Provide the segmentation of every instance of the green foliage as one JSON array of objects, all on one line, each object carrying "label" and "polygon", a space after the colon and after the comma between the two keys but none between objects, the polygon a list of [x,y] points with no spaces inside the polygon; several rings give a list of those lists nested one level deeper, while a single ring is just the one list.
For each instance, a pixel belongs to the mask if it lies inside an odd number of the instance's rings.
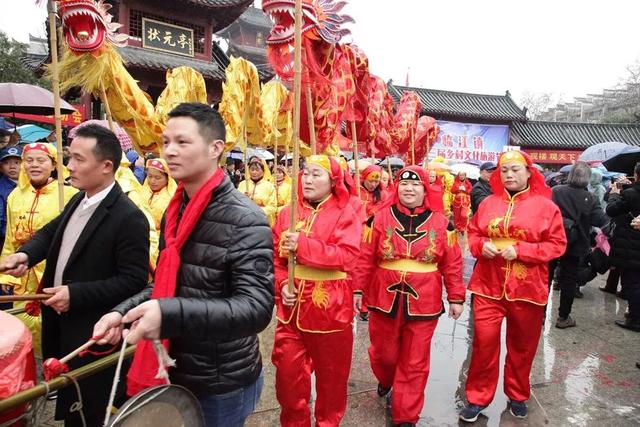
[{"label": "green foliage", "polygon": [[4,32],[0,31],[0,82],[26,83],[36,85],[50,89],[51,86],[48,80],[38,77],[22,63],[21,59],[26,55],[26,45],[9,38]]}]

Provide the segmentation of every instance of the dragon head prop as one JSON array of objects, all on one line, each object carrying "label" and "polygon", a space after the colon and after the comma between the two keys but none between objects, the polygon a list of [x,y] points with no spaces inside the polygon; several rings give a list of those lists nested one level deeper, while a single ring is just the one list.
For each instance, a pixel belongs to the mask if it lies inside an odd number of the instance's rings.
[{"label": "dragon head prop", "polygon": [[92,0],[59,0],[58,14],[61,20],[66,43],[71,51],[77,54],[99,52],[104,46],[106,42],[116,45],[122,45],[128,36],[117,32],[122,25],[112,22],[112,17],[108,12],[112,6],[101,0],[96,2]]},{"label": "dragon head prop", "polygon": [[[340,14],[346,2],[333,2],[333,0],[302,0],[303,21],[302,26],[302,36],[313,39],[321,39],[328,43],[334,44],[339,42],[343,36],[350,34],[349,30],[341,27],[348,22],[353,22],[353,18]],[[267,40],[267,45],[293,44],[295,33],[295,0],[263,0],[262,5],[263,11],[272,18],[275,24]]]}]

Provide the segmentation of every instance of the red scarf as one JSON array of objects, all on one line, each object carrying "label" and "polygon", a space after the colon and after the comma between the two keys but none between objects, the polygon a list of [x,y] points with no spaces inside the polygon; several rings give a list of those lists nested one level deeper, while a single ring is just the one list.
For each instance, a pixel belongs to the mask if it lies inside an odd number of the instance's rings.
[{"label": "red scarf", "polygon": [[[170,298],[175,296],[177,276],[181,263],[180,255],[182,248],[192,233],[202,214],[212,199],[212,193],[224,179],[225,175],[222,169],[218,168],[208,181],[202,186],[188,203],[179,223],[178,219],[180,207],[183,201],[184,184],[180,183],[166,210],[164,235],[166,244],[160,255],[155,276],[155,282],[151,297],[153,299]],[[165,380],[155,378],[158,371],[158,363],[152,341],[142,340],[138,344],[131,367],[128,373],[127,394],[133,396],[148,387],[164,384]],[[169,350],[169,340],[165,338],[162,343],[167,350]]]}]

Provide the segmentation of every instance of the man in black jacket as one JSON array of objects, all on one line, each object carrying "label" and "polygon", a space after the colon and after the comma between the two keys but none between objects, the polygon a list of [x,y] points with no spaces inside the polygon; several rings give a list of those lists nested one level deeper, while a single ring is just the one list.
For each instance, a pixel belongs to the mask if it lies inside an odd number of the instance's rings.
[{"label": "man in black jacket", "polygon": [[491,174],[495,171],[496,167],[495,163],[491,162],[485,162],[480,167],[480,175],[478,180],[471,190],[471,203],[472,213],[476,212],[481,202],[487,197],[492,194],[492,191],[489,182]]},{"label": "man in black jacket", "polygon": [[612,264],[621,270],[621,284],[629,305],[629,315],[623,320],[615,320],[618,326],[635,331],[640,333],[640,231],[631,224],[640,213],[640,162],[634,168],[635,182],[622,191],[620,183],[613,184],[609,197],[606,210],[608,215],[614,219],[615,227],[611,241],[610,259]]},{"label": "man in black jacket", "polygon": [[588,255],[590,248],[590,232],[592,226],[599,227],[604,225],[607,219],[596,197],[587,190],[591,175],[590,167],[585,162],[579,162],[574,165],[569,174],[567,184],[556,186],[552,189],[552,198],[561,210],[567,236],[567,248],[565,254],[559,259],[558,268],[558,281],[561,288],[559,311],[556,327],[562,329],[575,326],[575,321],[570,315],[577,285],[577,275],[580,258]]},{"label": "man in black jacket", "polygon": [[[151,299],[151,288],[120,305],[96,324],[94,334],[100,335],[106,332],[104,341],[114,343],[120,339],[123,323],[133,323],[126,340],[132,344],[141,339],[170,339],[170,356],[176,360],[176,367],[169,372],[171,382],[186,387],[198,397],[208,426],[240,426],[256,406],[262,387],[262,365],[257,334],[269,325],[274,304],[272,233],[263,211],[237,190],[217,165],[225,142],[225,126],[218,112],[203,104],[181,104],[171,111],[164,135],[164,155],[173,177],[182,182],[175,195],[182,198],[180,213],[188,210],[190,201],[198,202],[203,194],[199,190],[210,184],[217,174],[223,174],[222,180],[212,191],[199,218],[183,218],[182,221],[198,221],[180,251],[174,297]],[[165,269],[164,262],[171,257],[166,233],[172,223],[172,200],[166,213],[161,236],[161,252],[157,272]],[[161,281],[157,276],[156,288]]]},{"label": "man in black jacket", "polygon": [[[122,154],[118,140],[112,132],[100,126],[89,125],[79,129],[70,147],[71,158],[68,166],[71,184],[75,187],[84,190],[73,197],[60,215],[40,230],[16,253],[3,260],[2,267],[11,268],[7,273],[19,276],[28,268],[46,259],[47,263],[42,280],[44,293],[52,294],[42,309],[42,342],[44,358],[61,358],[90,339],[95,322],[115,305],[140,292],[147,284],[149,256],[149,225],[144,215],[122,191],[115,181],[115,172],[118,168]],[[66,426],[83,424],[80,413],[71,406],[76,401],[82,402],[82,412],[88,426],[101,426],[115,369],[111,368],[79,381],[82,398],[78,397],[74,386],[59,390],[56,408],[56,419],[64,419]],[[69,368],[74,369],[94,361],[99,357],[87,355],[68,362]]]}]

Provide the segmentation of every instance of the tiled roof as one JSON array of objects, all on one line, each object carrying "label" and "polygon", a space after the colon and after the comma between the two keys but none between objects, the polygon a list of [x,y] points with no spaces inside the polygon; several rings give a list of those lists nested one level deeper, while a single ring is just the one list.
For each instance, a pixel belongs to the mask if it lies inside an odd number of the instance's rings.
[{"label": "tiled roof", "polygon": [[268,17],[261,9],[254,7],[249,7],[238,19],[238,21],[261,28],[270,29],[273,25],[272,21]]},{"label": "tiled roof", "polygon": [[529,121],[525,122],[513,122],[511,128],[511,144],[527,147],[561,148],[568,149],[584,149],[598,143],[614,141],[622,142],[632,145],[640,146],[640,124],[603,124],[560,122]]},{"label": "tiled roof", "polygon": [[395,85],[389,83],[389,93],[397,102],[405,91],[415,91],[422,103],[422,113],[439,118],[438,116],[457,117],[464,119],[480,119],[502,121],[523,121],[527,120],[525,113],[516,104],[509,95],[492,95],[476,94],[410,87]]},{"label": "tiled roof", "polygon": [[248,5],[253,3],[253,0],[182,0],[185,2],[194,4],[206,7],[215,8],[226,8],[242,6]]},{"label": "tiled roof", "polygon": [[192,68],[199,72],[206,78],[210,78],[216,80],[225,80],[224,68],[221,64],[214,62],[208,62],[171,54],[130,46],[125,46],[118,49],[127,66],[135,66],[147,69],[164,71],[171,68],[175,68],[181,66],[187,66]]}]

